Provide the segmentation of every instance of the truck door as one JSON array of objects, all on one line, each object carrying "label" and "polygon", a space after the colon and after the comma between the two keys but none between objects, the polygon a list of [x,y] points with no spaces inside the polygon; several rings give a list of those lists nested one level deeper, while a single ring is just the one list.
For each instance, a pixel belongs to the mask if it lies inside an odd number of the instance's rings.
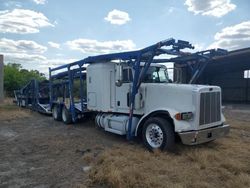
[{"label": "truck door", "polygon": [[121,112],[125,112],[127,113],[129,109],[129,95],[132,85],[132,71],[130,67],[125,67],[127,68],[123,68],[123,83],[120,87],[116,86],[115,85],[116,91],[116,107],[117,111]]}]

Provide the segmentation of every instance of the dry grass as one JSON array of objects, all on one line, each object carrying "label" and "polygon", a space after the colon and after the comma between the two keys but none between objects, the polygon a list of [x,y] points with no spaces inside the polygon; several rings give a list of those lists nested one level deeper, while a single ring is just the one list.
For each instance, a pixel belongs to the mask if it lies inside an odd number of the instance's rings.
[{"label": "dry grass", "polygon": [[178,144],[178,154],[174,154],[166,152],[162,153],[150,153],[140,146],[136,145],[119,145],[105,151],[94,160],[92,156],[86,156],[86,162],[92,163],[93,167],[89,174],[90,184],[101,184],[110,187],[184,187],[193,188],[208,187],[224,187],[228,188],[235,187],[245,188],[250,187],[250,121],[235,121],[228,116],[228,121],[232,126],[230,135],[225,138],[203,145],[192,147],[185,146]]},{"label": "dry grass", "polygon": [[32,114],[31,113],[29,110],[26,110],[17,106],[13,103],[13,99],[11,98],[6,98],[0,105],[0,122],[3,121],[9,121],[18,119],[28,117]]},{"label": "dry grass", "polygon": [[[92,152],[85,153],[82,160],[92,167],[88,175],[90,185],[102,185],[110,187],[157,187],[198,188],[203,187],[207,188],[214,187],[238,188],[250,187],[250,113],[243,113],[239,111],[227,111],[226,115],[228,122],[231,126],[231,132],[227,137],[207,144],[191,147],[178,144],[177,147],[178,153],[158,152],[152,153],[148,152],[145,148],[138,144],[132,145],[127,144],[120,145],[116,145],[111,148],[106,150],[100,146],[92,146]],[[11,121],[26,117],[31,116],[32,112],[19,108],[13,104],[11,99],[7,99],[3,104],[0,104],[0,126],[2,121]],[[81,141],[71,143],[71,139],[77,140],[75,136],[69,139],[59,136],[55,136],[46,140],[46,144],[53,145],[53,150],[56,154],[60,154],[62,149],[67,150],[66,154],[71,157],[75,157],[75,150],[70,150],[67,148],[73,148],[83,142]],[[58,168],[55,172],[60,173],[61,168]],[[87,187],[81,184],[76,187]]]},{"label": "dry grass", "polygon": [[13,98],[4,98],[3,102],[0,103],[0,106],[5,105],[12,105],[13,103]]}]

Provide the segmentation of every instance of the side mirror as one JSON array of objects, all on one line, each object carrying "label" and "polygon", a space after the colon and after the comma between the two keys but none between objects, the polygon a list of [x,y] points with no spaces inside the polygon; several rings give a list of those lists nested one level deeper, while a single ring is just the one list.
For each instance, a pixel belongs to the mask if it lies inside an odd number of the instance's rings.
[{"label": "side mirror", "polygon": [[123,76],[123,67],[121,63],[116,63],[115,72],[116,72],[115,76],[116,74],[116,82],[115,83],[117,87],[118,87],[122,86],[123,82],[122,84]]}]

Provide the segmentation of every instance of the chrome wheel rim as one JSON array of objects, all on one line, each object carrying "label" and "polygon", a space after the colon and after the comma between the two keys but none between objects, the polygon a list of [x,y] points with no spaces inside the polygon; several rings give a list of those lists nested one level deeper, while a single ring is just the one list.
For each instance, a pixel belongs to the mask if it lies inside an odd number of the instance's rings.
[{"label": "chrome wheel rim", "polygon": [[160,126],[156,124],[152,123],[153,124],[149,124],[146,129],[146,139],[149,145],[153,148],[157,148],[161,147],[161,146],[163,142],[163,132]]}]

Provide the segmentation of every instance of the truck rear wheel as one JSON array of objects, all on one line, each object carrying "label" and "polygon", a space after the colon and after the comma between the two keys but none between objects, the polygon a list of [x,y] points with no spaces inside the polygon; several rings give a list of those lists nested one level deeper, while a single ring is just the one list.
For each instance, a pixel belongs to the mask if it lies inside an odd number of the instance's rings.
[{"label": "truck rear wheel", "polygon": [[62,110],[62,121],[66,124],[68,124],[72,122],[72,117],[68,109],[64,106]]},{"label": "truck rear wheel", "polygon": [[156,149],[172,151],[174,146],[175,140],[174,132],[173,127],[168,121],[162,118],[154,117],[155,118],[151,118],[146,121],[143,127],[142,134],[143,141],[145,146],[151,151],[158,150]]},{"label": "truck rear wheel", "polygon": [[60,105],[54,105],[52,109],[52,115],[54,119],[54,120],[59,121],[63,120],[62,119],[62,115],[61,110],[62,112]]}]

